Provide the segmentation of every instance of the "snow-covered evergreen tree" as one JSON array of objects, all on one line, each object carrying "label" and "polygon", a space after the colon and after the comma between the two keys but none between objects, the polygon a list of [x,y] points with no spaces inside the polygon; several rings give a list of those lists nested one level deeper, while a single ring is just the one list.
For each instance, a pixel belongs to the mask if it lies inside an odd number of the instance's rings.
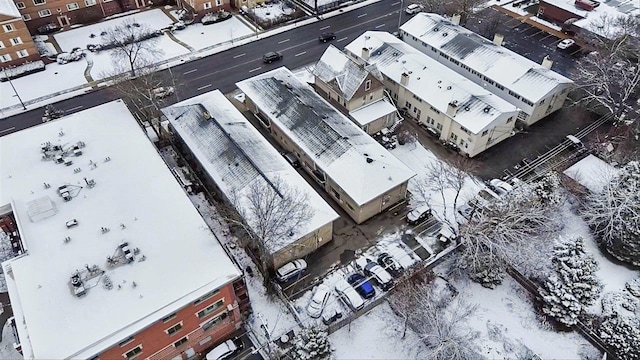
[{"label": "snow-covered evergreen tree", "polygon": [[545,174],[541,179],[531,184],[533,189],[534,194],[537,196],[538,200],[545,204],[552,205],[557,205],[561,203],[564,199],[562,195],[559,190],[561,185],[559,176],[555,172],[550,172]]},{"label": "snow-covered evergreen tree", "polygon": [[617,179],[606,186],[602,192],[591,195],[588,199],[583,214],[586,220],[608,252],[619,260],[640,266],[640,163],[634,160],[622,168]]},{"label": "snow-covered evergreen tree", "polygon": [[603,287],[600,281],[595,274],[599,267],[593,256],[585,252],[583,239],[579,237],[574,239],[559,239],[554,248],[552,260],[553,266],[562,286],[566,287],[569,292],[584,306],[588,306],[594,303],[597,299]]},{"label": "snow-covered evergreen tree", "polygon": [[317,328],[307,328],[301,330],[297,335],[294,341],[294,346],[290,354],[292,358],[296,360],[327,359],[331,357],[332,350],[326,332],[318,330]]},{"label": "snow-covered evergreen tree", "polygon": [[578,321],[578,315],[582,312],[582,307],[580,303],[576,298],[556,275],[552,275],[541,290],[541,293],[544,303],[542,307],[543,312],[557,320],[561,323],[567,326],[572,326]]},{"label": "snow-covered evergreen tree", "polygon": [[623,359],[636,360],[640,359],[640,320],[636,317],[628,317],[615,315],[607,318],[602,324],[599,329],[600,337],[612,348],[619,359]]}]

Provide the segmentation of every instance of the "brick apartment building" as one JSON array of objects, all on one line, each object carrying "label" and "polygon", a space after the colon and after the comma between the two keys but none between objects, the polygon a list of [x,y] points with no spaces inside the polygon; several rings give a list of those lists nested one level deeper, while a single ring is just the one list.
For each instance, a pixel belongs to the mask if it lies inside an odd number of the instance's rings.
[{"label": "brick apartment building", "polygon": [[4,68],[21,64],[25,62],[38,60],[40,56],[34,44],[30,33],[20,13],[12,0],[0,0],[0,68]]},{"label": "brick apartment building", "polygon": [[16,256],[2,263],[15,320],[13,326],[18,338],[14,346],[28,359],[191,359],[229,338],[243,326],[243,314],[251,310],[242,272],[209,228],[157,151],[139,127],[122,101],[118,100],[73,114],[62,119],[1,137],[0,145],[7,153],[0,165],[0,173],[4,180],[0,189],[0,218],[8,213],[17,230],[8,228]]}]

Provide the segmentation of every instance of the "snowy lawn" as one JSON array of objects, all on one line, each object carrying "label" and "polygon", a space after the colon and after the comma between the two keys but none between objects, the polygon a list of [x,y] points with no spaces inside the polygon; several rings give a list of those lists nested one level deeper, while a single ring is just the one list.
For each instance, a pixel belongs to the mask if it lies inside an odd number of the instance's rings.
[{"label": "snowy lawn", "polygon": [[[175,31],[174,36],[197,50],[224,43],[236,39],[255,34],[255,31],[233,15],[230,19],[218,23],[205,26],[198,22],[188,26],[183,30]],[[216,36],[212,36],[214,32]]]},{"label": "snowy lawn", "polygon": [[262,21],[268,22],[269,21],[274,21],[286,15],[290,15],[295,12],[295,8],[289,7],[284,1],[280,1],[275,3],[259,5],[255,7],[250,9],[249,11],[254,13],[255,16]]}]

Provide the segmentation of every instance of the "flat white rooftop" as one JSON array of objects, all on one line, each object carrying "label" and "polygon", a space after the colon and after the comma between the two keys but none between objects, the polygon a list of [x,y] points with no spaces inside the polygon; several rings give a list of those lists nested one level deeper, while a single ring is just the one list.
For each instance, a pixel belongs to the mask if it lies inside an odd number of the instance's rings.
[{"label": "flat white rooftop", "polygon": [[[90,358],[209,292],[238,278],[242,274],[230,259],[122,102],[115,101],[0,138],[0,206],[11,202],[27,253],[3,264],[25,357],[41,359]],[[44,157],[42,146],[49,143],[50,147],[59,146],[67,153],[64,159],[74,162],[68,166]],[[71,277],[77,270],[80,274],[87,294],[79,297],[74,294]],[[127,241],[133,261],[128,263],[120,244]],[[57,189],[64,184],[71,199],[65,202]],[[75,144],[83,154],[74,157],[72,149]],[[67,227],[66,222],[76,219],[78,225]],[[111,257],[118,265],[110,266],[106,257]],[[95,187],[87,184],[95,180]]]},{"label": "flat white rooftop", "polygon": [[551,92],[560,84],[571,84],[571,80],[524,57],[504,47],[500,46],[461,26],[455,25],[443,17],[437,14],[423,12],[417,14],[401,26],[401,30],[414,37],[419,41],[429,45],[420,47],[419,50],[428,54],[432,54],[431,46],[438,51],[476,71],[502,86],[535,103]]},{"label": "flat white rooftop", "polygon": [[356,56],[361,57],[362,49],[367,48],[370,54],[367,62],[375,65],[380,72],[400,85],[403,72],[409,76],[408,85],[405,86],[411,93],[443,113],[447,112],[448,104],[455,101],[459,109],[453,120],[476,134],[489,126],[506,112],[516,114],[517,108],[513,105],[428,56],[387,32],[367,31],[344,48]]},{"label": "flat white rooftop", "polygon": [[302,82],[285,66],[245,80],[236,84],[270,121],[274,123],[308,156],[357,204],[361,206],[412,178],[416,174],[345,116],[335,109],[308,85]]},{"label": "flat white rooftop", "polygon": [[[162,110],[176,131],[228,199],[239,197],[244,199],[251,190],[251,184],[257,181],[265,183],[263,189],[268,188],[269,184],[282,183],[308,196],[308,205],[314,209],[314,216],[307,222],[293,236],[283,237],[276,242],[264,244],[274,253],[282,249],[306,235],[339,218],[339,216],[283,157],[233,105],[218,89],[180,102]],[[238,201],[237,206],[247,205],[246,210],[239,209],[239,213],[250,214],[248,202]],[[209,119],[203,117],[204,110],[210,115]],[[245,219],[251,225],[250,219]]]}]

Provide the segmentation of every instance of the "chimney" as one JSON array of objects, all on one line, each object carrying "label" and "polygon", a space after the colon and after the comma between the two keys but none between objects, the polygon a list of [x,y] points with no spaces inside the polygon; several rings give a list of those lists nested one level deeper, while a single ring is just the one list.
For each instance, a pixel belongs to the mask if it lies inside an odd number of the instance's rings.
[{"label": "chimney", "polygon": [[370,52],[368,48],[364,47],[363,46],[361,56],[364,61],[368,61],[369,59]]},{"label": "chimney", "polygon": [[504,35],[497,33],[494,35],[493,42],[494,44],[498,46],[502,46],[504,38]]},{"label": "chimney", "polygon": [[451,23],[454,25],[458,25],[460,24],[461,16],[460,14],[454,14],[451,19]]},{"label": "chimney", "polygon": [[551,69],[551,68],[553,64],[553,60],[550,59],[549,55],[546,55],[543,59],[541,64],[543,68]]},{"label": "chimney", "polygon": [[449,102],[446,113],[448,117],[454,118],[457,112],[457,106],[458,108],[457,100],[452,100],[454,101]]},{"label": "chimney", "polygon": [[408,86],[409,80],[409,74],[407,72],[403,72],[401,75],[401,85],[406,86]]}]

